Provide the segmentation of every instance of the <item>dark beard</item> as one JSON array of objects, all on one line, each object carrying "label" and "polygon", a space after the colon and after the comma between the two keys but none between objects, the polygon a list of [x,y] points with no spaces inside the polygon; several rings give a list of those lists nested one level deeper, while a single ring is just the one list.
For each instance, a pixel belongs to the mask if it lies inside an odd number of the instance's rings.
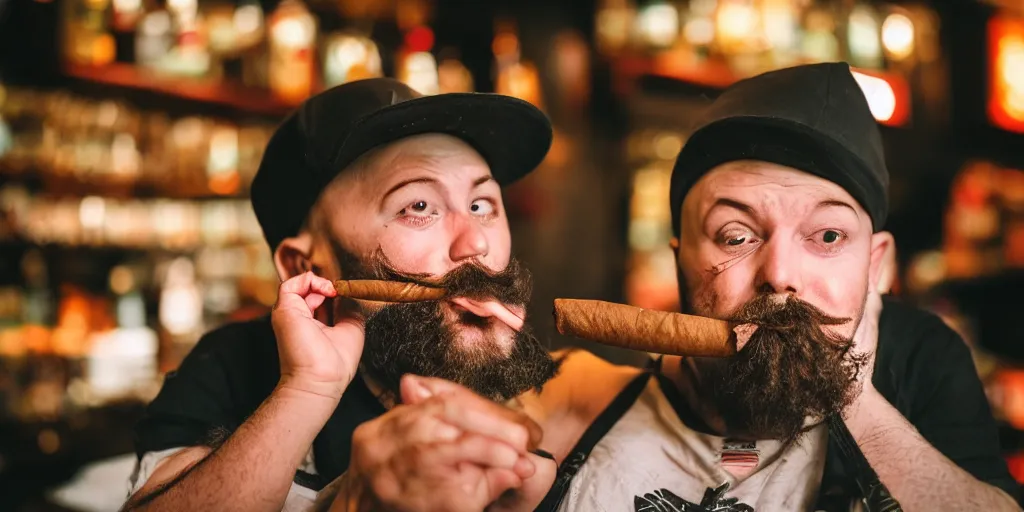
[{"label": "dark beard", "polygon": [[[441,378],[460,384],[489,399],[504,402],[532,389],[538,389],[557,374],[559,364],[552,359],[547,349],[532,333],[526,324],[515,336],[510,353],[506,354],[494,339],[466,348],[460,346],[457,332],[444,315],[442,301],[428,301],[415,303],[388,305],[367,319],[361,369],[381,387],[390,398],[398,400],[400,379],[406,373]],[[444,287],[451,295],[483,300],[497,300],[509,306],[526,306],[532,292],[532,281],[529,272],[513,259],[503,272],[494,273],[475,263],[464,264],[439,279],[430,279],[424,275],[409,275],[396,271],[378,250],[371,259],[356,266],[351,255],[344,261],[347,279],[365,278],[409,282]],[[466,314],[459,321],[470,323],[489,321]]]},{"label": "dark beard", "polygon": [[805,425],[807,417],[820,421],[833,414],[841,414],[855,399],[857,392],[857,377],[866,360],[866,356],[851,354],[852,340],[827,331],[823,327],[841,325],[849,320],[829,316],[810,304],[790,296],[784,306],[779,306],[773,303],[770,295],[760,295],[745,305],[733,321],[744,323],[753,323],[759,326],[742,350],[734,357],[727,359],[703,359],[696,362],[700,372],[701,391],[712,400],[730,432],[761,439],[778,439],[790,444],[815,425]]}]

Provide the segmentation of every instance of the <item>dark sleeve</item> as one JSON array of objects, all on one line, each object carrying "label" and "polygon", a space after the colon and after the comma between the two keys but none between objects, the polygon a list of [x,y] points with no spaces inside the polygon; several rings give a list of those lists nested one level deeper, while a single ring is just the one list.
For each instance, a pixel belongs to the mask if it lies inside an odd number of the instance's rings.
[{"label": "dark sleeve", "polygon": [[203,336],[176,370],[168,373],[159,394],[148,406],[135,431],[136,451],[139,457],[148,452],[186,446],[213,445],[235,430],[269,394],[277,380],[277,354],[269,324],[263,329],[259,323],[231,324]]},{"label": "dark sleeve", "polygon": [[937,317],[928,315],[920,325],[918,343],[910,343],[905,365],[904,389],[896,389],[895,404],[928,442],[960,467],[978,479],[1000,488],[1018,500],[1018,485],[1010,475],[1006,463],[1001,454],[998,431],[969,350],[960,336]]}]

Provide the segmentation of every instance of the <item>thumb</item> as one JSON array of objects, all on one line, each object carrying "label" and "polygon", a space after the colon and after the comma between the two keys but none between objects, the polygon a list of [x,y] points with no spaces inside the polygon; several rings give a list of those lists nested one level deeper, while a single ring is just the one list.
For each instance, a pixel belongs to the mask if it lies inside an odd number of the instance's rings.
[{"label": "thumb", "polygon": [[431,377],[418,376],[414,376],[415,381],[428,392],[431,396],[443,394],[463,394],[465,393],[474,394],[471,390],[459,384],[443,379]]},{"label": "thumb", "polygon": [[410,374],[406,374],[401,378],[400,385],[400,396],[403,404],[414,405],[424,402],[435,394],[422,384],[423,378]]}]

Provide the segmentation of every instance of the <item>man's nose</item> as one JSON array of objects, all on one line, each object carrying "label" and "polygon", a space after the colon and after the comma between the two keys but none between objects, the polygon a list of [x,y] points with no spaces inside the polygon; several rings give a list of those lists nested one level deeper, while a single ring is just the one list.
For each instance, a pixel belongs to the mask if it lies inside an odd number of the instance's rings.
[{"label": "man's nose", "polygon": [[450,258],[452,262],[457,263],[470,259],[485,257],[489,250],[489,244],[482,226],[474,219],[467,215],[457,214],[452,216],[452,226],[454,237],[450,249]]},{"label": "man's nose", "polygon": [[802,285],[799,248],[790,242],[776,239],[768,241],[762,252],[763,257],[759,273],[758,288],[767,291],[775,293],[798,294],[802,291]]}]

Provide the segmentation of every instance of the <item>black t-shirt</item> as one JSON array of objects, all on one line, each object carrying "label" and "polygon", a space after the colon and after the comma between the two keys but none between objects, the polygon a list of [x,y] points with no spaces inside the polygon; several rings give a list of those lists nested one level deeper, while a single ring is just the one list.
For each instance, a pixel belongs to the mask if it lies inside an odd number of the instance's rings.
[{"label": "black t-shirt", "polygon": [[[997,429],[969,352],[961,338],[937,317],[887,297],[880,322],[880,335],[873,381],[876,387],[919,431],[927,441],[970,474],[1017,497],[1018,488],[1001,457]],[[268,317],[254,321],[227,325],[204,336],[175,372],[169,374],[159,394],[149,406],[136,431],[137,455],[169,448],[207,444],[213,433],[234,431],[269,395],[279,379],[279,363],[274,336]],[[359,379],[355,379],[312,446],[321,485],[342,474],[348,466],[352,431],[358,425],[382,414],[385,410]],[[825,496],[842,488],[844,495],[855,491],[854,483],[831,445],[821,488]]]},{"label": "black t-shirt", "polygon": [[[136,427],[136,454],[141,458],[145,453],[185,446],[213,446],[241,425],[262,403],[277,385],[280,375],[279,361],[275,338],[268,316],[252,321],[228,324],[203,336],[176,370],[168,373],[160,392],[147,408],[143,418]],[[318,490],[345,471],[348,466],[351,446],[351,435],[357,426],[383,414],[385,409],[361,379],[354,379],[336,409],[314,441],[313,454],[318,475],[297,473],[296,483]]]}]

